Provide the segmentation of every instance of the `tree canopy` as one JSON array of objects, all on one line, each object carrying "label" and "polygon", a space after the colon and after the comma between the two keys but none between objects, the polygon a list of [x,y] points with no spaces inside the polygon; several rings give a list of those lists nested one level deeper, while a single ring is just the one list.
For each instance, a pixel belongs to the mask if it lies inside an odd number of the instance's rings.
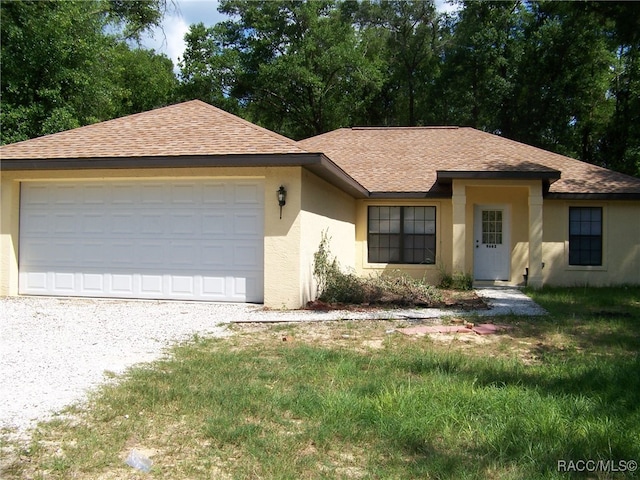
[{"label": "tree canopy", "polygon": [[196,97],[294,139],[353,125],[407,126],[422,125],[451,125],[470,126],[640,177],[640,2],[558,2],[543,0],[459,1],[455,13],[440,13],[432,0],[221,0],[217,8],[229,18],[213,26],[191,24],[177,79],[168,57],[130,46],[149,27],[160,24],[167,6],[166,0],[71,0],[63,2],[2,1],[2,143],[20,140]]},{"label": "tree canopy", "polygon": [[0,81],[2,100],[1,118],[2,124],[2,143],[9,143],[76,127],[140,111],[171,102],[177,86],[172,63],[166,56],[130,47],[125,41],[137,38],[146,29],[160,23],[164,10],[163,0],[148,0],[133,2],[117,0],[68,0],[63,2],[35,1],[0,2],[2,76]]},{"label": "tree canopy", "polygon": [[470,126],[635,175],[640,175],[640,93],[638,71],[640,4],[632,2],[463,1],[454,15],[438,13],[432,1],[373,0],[351,1],[326,0],[310,2],[281,1],[222,0],[218,8],[231,19],[210,28],[193,25],[188,36],[189,47],[181,64],[183,91],[242,115],[266,127],[296,139],[351,125],[452,125]]}]

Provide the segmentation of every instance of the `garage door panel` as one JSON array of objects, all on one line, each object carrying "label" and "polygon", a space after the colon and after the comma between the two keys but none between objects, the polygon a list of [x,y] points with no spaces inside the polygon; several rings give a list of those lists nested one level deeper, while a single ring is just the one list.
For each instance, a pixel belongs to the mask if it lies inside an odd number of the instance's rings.
[{"label": "garage door panel", "polygon": [[134,276],[130,274],[111,274],[106,276],[110,280],[109,284],[109,288],[107,289],[106,296],[110,296],[109,293],[113,293],[117,296],[121,295],[126,297],[130,297],[134,295]]},{"label": "garage door panel", "polygon": [[167,256],[165,252],[165,245],[161,242],[156,240],[152,241],[141,240],[137,250],[137,254],[140,260],[140,263],[149,267],[159,269],[161,268]]},{"label": "garage door panel", "polygon": [[182,184],[176,184],[171,186],[171,200],[173,204],[182,205],[195,205],[201,203],[201,190],[193,183],[186,183]]},{"label": "garage door panel", "polygon": [[170,291],[172,295],[183,295],[191,297],[196,294],[194,286],[194,277],[190,276],[171,275],[170,278]]},{"label": "garage door panel", "polygon": [[77,189],[73,184],[64,184],[55,186],[52,192],[52,197],[50,203],[58,205],[72,205],[76,203],[78,194]]},{"label": "garage door panel", "polygon": [[48,206],[51,202],[51,188],[44,184],[38,185],[32,185],[30,189],[28,197],[22,197],[21,202],[22,208],[26,208],[30,206]]},{"label": "garage door panel", "polygon": [[240,183],[235,187],[234,196],[234,202],[240,206],[242,205],[255,206],[261,204],[263,201],[263,192],[259,189],[257,185],[253,184],[246,184]]},{"label": "garage door panel", "polygon": [[170,232],[175,235],[187,235],[191,236],[200,234],[200,215],[195,212],[179,212],[179,213],[170,214],[169,221]]},{"label": "garage door panel", "polygon": [[135,244],[131,241],[115,241],[110,243],[105,242],[104,254],[106,261],[108,261],[110,265],[117,267],[130,267],[137,263],[138,257],[136,254]]},{"label": "garage door panel", "polygon": [[[143,184],[139,191],[141,205],[161,205],[164,203],[165,187],[161,184]],[[135,202],[137,198],[137,192],[127,192],[127,199],[131,199]]]},{"label": "garage door panel", "polygon": [[221,205],[225,205],[226,201],[226,185],[222,182],[207,182],[202,185],[202,203],[205,205],[214,204]]},{"label": "garage door panel", "polygon": [[103,235],[107,233],[109,224],[110,223],[108,217],[105,213],[82,213],[80,224],[82,233],[86,235]]},{"label": "garage door panel", "polygon": [[226,285],[226,281],[224,277],[219,277],[203,276],[202,279],[202,292],[203,296],[211,298],[215,297],[220,298],[224,296],[226,291],[225,287]]},{"label": "garage door panel", "polygon": [[31,265],[45,265],[51,256],[49,249],[50,243],[47,239],[41,238],[29,238],[31,239],[21,240],[20,247],[21,252],[26,251],[33,252],[27,257],[21,254],[21,260],[20,264],[21,270],[26,272],[28,267]]},{"label": "garage door panel", "polygon": [[46,290],[48,285],[47,278],[47,272],[30,272],[21,272],[21,281],[26,289],[28,289],[30,292],[46,294]]},{"label": "garage door panel", "polygon": [[53,232],[56,234],[73,234],[77,233],[77,226],[79,222],[79,214],[69,213],[61,213],[57,214],[52,214],[52,222],[54,226]]},{"label": "garage door panel", "polygon": [[61,294],[69,294],[73,293],[76,289],[75,274],[74,272],[53,272],[53,288],[54,292]]},{"label": "garage door panel", "polygon": [[134,217],[133,213],[119,213],[117,214],[113,214],[111,218],[111,233],[119,236],[126,235],[133,235],[137,232],[137,228],[138,223],[134,221],[137,217]]},{"label": "garage door panel", "polygon": [[162,235],[165,230],[165,223],[166,225],[165,215],[161,213],[144,212],[140,214],[141,219],[140,226],[140,231],[141,235],[145,236],[152,235]]},{"label": "garage door panel", "polygon": [[179,242],[173,241],[168,250],[168,264],[171,268],[190,267],[193,265],[195,271],[200,263],[199,260],[199,255],[197,255],[198,248],[197,247],[196,242]]},{"label": "garage door panel", "polygon": [[[112,203],[115,205],[131,205],[131,206],[142,203],[154,203],[145,196],[146,189],[146,185],[139,185],[128,183],[130,184],[117,184],[112,186]],[[158,203],[162,203],[161,198]],[[152,195],[151,193],[146,195]]]},{"label": "garage door panel", "polygon": [[78,255],[81,265],[88,267],[107,267],[103,253],[105,246],[102,241],[95,241],[91,242],[84,242],[80,245],[80,249],[78,251]]},{"label": "garage door panel", "polygon": [[135,298],[155,298],[261,302],[263,293],[263,184],[258,181],[209,181],[78,183],[60,184],[24,183],[21,197],[20,294],[81,295]]},{"label": "garage door panel", "polygon": [[104,185],[100,184],[88,184],[84,186],[83,185],[81,193],[82,193],[81,200],[83,204],[92,206],[92,207],[104,205],[110,203],[110,192]]},{"label": "garage door panel", "polygon": [[247,235],[251,237],[262,235],[261,223],[256,214],[252,213],[235,213],[233,220],[233,231],[234,235]]},{"label": "garage door panel", "polygon": [[202,234],[207,236],[212,235],[224,235],[226,231],[227,215],[222,212],[207,212],[202,215],[202,226],[201,230]]},{"label": "garage door panel", "polygon": [[38,235],[46,235],[49,231],[49,215],[46,213],[34,213],[34,214],[26,218],[20,225],[21,230],[26,233],[31,237]]},{"label": "garage door panel", "polygon": [[163,283],[164,285],[164,280],[163,275],[159,274],[140,274],[134,276],[134,280],[139,280],[139,286],[138,290],[139,294],[143,297],[147,297],[152,296],[161,295],[165,289]]},{"label": "garage door panel", "polygon": [[234,247],[233,262],[234,266],[240,267],[242,266],[249,267],[249,268],[257,262],[261,262],[262,261],[259,249],[252,245],[238,245]]},{"label": "garage door panel", "polygon": [[204,269],[219,267],[225,268],[229,256],[227,252],[229,249],[223,245],[217,244],[208,245],[202,246],[201,251],[201,264]]},{"label": "garage door panel", "polygon": [[93,273],[81,273],[81,289],[84,295],[100,295],[101,292],[105,291],[105,276],[101,274]]}]

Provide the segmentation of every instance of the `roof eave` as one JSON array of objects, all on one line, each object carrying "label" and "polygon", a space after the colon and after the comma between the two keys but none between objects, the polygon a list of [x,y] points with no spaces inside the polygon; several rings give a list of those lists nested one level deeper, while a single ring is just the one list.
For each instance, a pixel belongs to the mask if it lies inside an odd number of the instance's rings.
[{"label": "roof eave", "polygon": [[451,198],[451,192],[449,191],[434,192],[426,191],[405,192],[383,191],[370,192],[369,199],[418,199],[441,198]]},{"label": "roof eave", "polygon": [[0,169],[5,171],[26,170],[78,170],[111,169],[187,168],[202,167],[265,166],[288,166],[301,164],[309,161],[309,154],[297,153],[284,153],[280,154],[245,154],[211,155],[159,156],[131,157],[99,157],[77,158],[21,159],[2,159]]},{"label": "roof eave", "polygon": [[598,201],[607,200],[640,200],[640,192],[610,192],[588,193],[555,192],[550,192],[545,195],[545,199],[570,200],[600,200]]},{"label": "roof eave", "polygon": [[437,170],[437,182],[441,184],[449,184],[456,179],[467,179],[518,180],[541,180],[551,184],[561,178],[561,172],[557,170],[510,170],[488,171],[473,171],[451,170]]},{"label": "roof eave", "polygon": [[37,159],[3,159],[0,165],[0,171],[69,170],[124,169],[185,168],[220,167],[282,167],[299,166],[305,168],[349,194],[356,198],[366,198],[370,195],[367,190],[322,153],[284,153],[282,154],[244,154],[132,157],[69,158]]},{"label": "roof eave", "polygon": [[316,161],[305,164],[303,167],[349,194],[353,197],[359,199],[368,198],[370,195],[369,191],[330,159],[323,153],[310,154]]}]

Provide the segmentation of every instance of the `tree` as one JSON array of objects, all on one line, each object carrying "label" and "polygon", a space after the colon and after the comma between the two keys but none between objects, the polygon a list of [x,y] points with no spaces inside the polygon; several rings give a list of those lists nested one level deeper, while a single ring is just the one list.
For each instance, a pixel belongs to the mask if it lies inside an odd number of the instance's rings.
[{"label": "tree", "polygon": [[232,90],[240,74],[239,53],[236,49],[223,48],[217,39],[218,35],[217,31],[229,27],[221,26],[206,28],[203,23],[191,25],[189,32],[185,35],[186,47],[183,59],[180,63],[180,96],[185,99],[199,99],[230,112],[239,113],[239,103],[232,95]]},{"label": "tree", "polygon": [[[208,90],[200,93],[213,96],[216,102],[233,97],[248,119],[294,138],[302,138],[354,123],[362,116],[382,84],[381,73],[367,53],[367,46],[361,41],[351,23],[346,20],[337,3],[331,0],[315,2],[227,0],[220,3],[219,10],[238,19],[219,24],[213,29],[192,28],[188,38],[194,46],[182,67],[182,77],[190,82],[190,88]],[[202,56],[202,52],[209,52],[211,57]]]},{"label": "tree", "polygon": [[511,115],[514,120],[514,128],[511,134],[519,140],[561,153],[593,162],[597,145],[612,110],[613,103],[607,95],[611,79],[613,56],[606,39],[607,25],[583,2],[537,2],[530,5],[530,20],[525,28],[526,42],[518,70],[517,89]]},{"label": "tree", "polygon": [[379,61],[386,67],[385,83],[380,95],[384,96],[383,102],[387,107],[385,123],[412,126],[424,122],[428,117],[423,114],[431,110],[427,107],[418,112],[417,103],[429,104],[433,85],[438,74],[440,55],[440,35],[439,20],[432,1],[416,1],[394,0],[392,1],[374,1],[362,2],[359,15],[364,26],[370,36],[374,35],[382,39],[384,43],[377,53],[382,57]]},{"label": "tree", "polygon": [[[149,84],[160,82],[159,77],[166,78],[168,58],[163,60],[147,58],[146,79],[141,79],[137,85],[131,84],[133,64],[142,60],[140,54],[127,52],[128,47],[115,36],[104,33],[107,25],[116,19],[119,24],[124,23],[132,28],[131,35],[141,31],[147,21],[157,25],[158,16],[147,17],[141,14],[163,3],[159,1],[125,2],[98,0],[71,0],[63,2],[43,1],[26,1],[4,2],[0,3],[2,73],[0,84],[2,99],[2,122],[1,143],[8,143],[56,132],[112,118],[117,115],[131,112],[136,108],[147,108],[165,103],[166,98],[140,102],[135,107],[131,97],[140,97]],[[127,97],[128,107],[124,107],[118,103]],[[133,63],[130,57],[136,55],[138,59]]]},{"label": "tree", "polygon": [[588,5],[604,20],[608,20],[610,30],[607,34],[611,49],[614,53],[614,59],[611,69],[612,74],[610,87],[606,94],[615,102],[612,114],[606,126],[605,133],[599,143],[595,158],[596,163],[622,172],[640,177],[640,4],[633,2],[595,2]]},{"label": "tree", "polygon": [[470,2],[464,3],[458,18],[452,26],[452,37],[444,52],[443,71],[438,83],[438,96],[441,100],[439,110],[441,119],[448,123],[471,126],[496,133],[510,133],[509,120],[509,105],[513,94],[516,71],[519,60],[522,43],[520,2]]},{"label": "tree", "polygon": [[179,83],[173,71],[173,63],[167,56],[157,54],[152,50],[128,47],[125,43],[118,43],[115,48],[113,65],[107,73],[111,80],[110,84],[115,98],[115,109],[114,116],[118,117],[149,110],[171,103],[177,96]]}]

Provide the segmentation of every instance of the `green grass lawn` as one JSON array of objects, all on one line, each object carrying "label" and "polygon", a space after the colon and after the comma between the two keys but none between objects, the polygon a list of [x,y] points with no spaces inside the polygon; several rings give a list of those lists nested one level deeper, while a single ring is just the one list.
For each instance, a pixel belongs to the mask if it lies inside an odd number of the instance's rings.
[{"label": "green grass lawn", "polygon": [[[551,315],[542,318],[502,317],[496,321],[514,326],[507,333],[491,336],[410,337],[389,331],[407,323],[396,321],[335,322],[303,324],[233,326],[234,336],[221,339],[198,338],[175,348],[173,358],[132,370],[119,384],[104,387],[94,396],[88,409],[70,409],[70,416],[39,426],[28,446],[15,446],[13,462],[4,462],[1,478],[335,479],[475,478],[479,479],[594,478],[637,478],[637,472],[558,472],[558,466],[593,467],[585,461],[607,461],[619,470],[629,460],[640,461],[640,287],[548,289],[530,293]],[[154,463],[150,474],[138,473],[123,462],[131,448],[149,455]]]}]

